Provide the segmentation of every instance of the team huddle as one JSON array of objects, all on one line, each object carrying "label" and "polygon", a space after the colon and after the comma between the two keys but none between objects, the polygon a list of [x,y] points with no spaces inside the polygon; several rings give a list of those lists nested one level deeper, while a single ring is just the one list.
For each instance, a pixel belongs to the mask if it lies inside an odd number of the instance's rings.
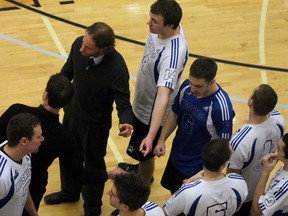
[{"label": "team huddle", "polygon": [[[110,203],[116,209],[110,215],[176,216],[181,215],[194,216],[207,215],[211,216],[224,215],[248,216],[267,215],[288,215],[288,134],[285,134],[286,124],[282,114],[275,109],[278,99],[277,94],[271,86],[267,84],[256,86],[248,100],[249,115],[245,124],[234,132],[233,127],[234,110],[228,94],[216,81],[217,65],[215,61],[204,57],[196,59],[190,67],[188,76],[183,75],[188,58],[188,47],[181,24],[182,10],[179,4],[173,0],[158,0],[151,5],[148,23],[150,33],[146,42],[143,57],[138,70],[135,94],[132,106],[130,102],[129,73],[125,60],[115,48],[115,36],[111,27],[104,22],[97,22],[88,27],[83,35],[76,38],[72,45],[68,58],[59,73],[50,76],[42,96],[43,101],[37,108],[21,104],[13,104],[0,116],[0,216],[37,216],[40,203],[45,193],[48,182],[48,169],[55,159],[59,157],[60,165],[61,191],[44,196],[45,203],[50,205],[78,201],[82,192],[84,216],[99,216],[103,212],[101,208],[105,182],[109,179],[113,179],[113,185],[109,191]],[[126,164],[119,165],[113,170],[106,170],[105,158],[109,132],[112,126],[112,115],[114,101],[119,119],[119,136],[130,137],[126,153],[132,158],[138,161],[138,165]],[[162,176],[161,185],[171,192],[171,198],[165,201],[161,207],[157,204],[149,201],[150,185],[154,181],[155,157],[162,157],[168,154],[167,164]],[[279,160],[283,164],[268,183],[269,176]],[[166,141],[175,130],[170,152],[166,151]],[[59,111],[64,108],[63,123],[59,119]]]}]

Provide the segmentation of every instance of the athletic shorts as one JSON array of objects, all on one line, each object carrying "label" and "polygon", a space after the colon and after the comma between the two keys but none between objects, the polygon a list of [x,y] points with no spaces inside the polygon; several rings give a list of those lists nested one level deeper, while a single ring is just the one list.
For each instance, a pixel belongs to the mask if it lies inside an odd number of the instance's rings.
[{"label": "athletic shorts", "polygon": [[183,184],[183,180],[190,178],[191,177],[188,177],[183,174],[176,169],[170,159],[171,158],[169,158],[161,180],[161,184],[164,188],[168,189],[173,195],[182,185]]},{"label": "athletic shorts", "polygon": [[150,126],[151,125],[146,125],[140,121],[133,115],[133,127],[134,129],[130,139],[130,141],[126,151],[127,154],[134,159],[139,161],[143,161],[148,160],[154,157],[155,156],[153,152],[154,149],[157,144],[158,139],[159,139],[162,127],[160,127],[154,140],[152,150],[145,158],[143,155],[139,150],[139,147],[143,139],[147,136]]},{"label": "athletic shorts", "polygon": [[250,212],[252,205],[252,201],[247,202],[243,203],[240,209],[234,214],[232,215],[234,216],[238,216],[249,215],[250,213]]}]

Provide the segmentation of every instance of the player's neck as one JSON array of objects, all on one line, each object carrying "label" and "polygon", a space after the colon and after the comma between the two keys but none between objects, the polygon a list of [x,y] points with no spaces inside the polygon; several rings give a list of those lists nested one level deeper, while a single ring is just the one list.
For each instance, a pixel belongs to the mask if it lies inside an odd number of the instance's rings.
[{"label": "player's neck", "polygon": [[205,91],[202,95],[195,97],[198,99],[204,98],[209,96],[213,94],[217,91],[218,91],[219,87],[215,81],[210,87],[209,85],[209,87],[206,92]]},{"label": "player's neck", "polygon": [[7,144],[3,147],[3,151],[13,160],[17,162],[20,162],[25,155],[25,154],[22,153],[19,148],[15,147],[12,147],[14,148],[8,146],[8,144]]},{"label": "player's neck", "polygon": [[215,81],[211,86],[209,91],[209,95],[211,95],[215,93],[217,90],[218,92],[219,87]]},{"label": "player's neck", "polygon": [[120,211],[119,216],[145,216],[145,212],[144,209],[141,208],[135,211],[126,211],[124,212]]},{"label": "player's neck", "polygon": [[[288,171],[288,161],[286,162],[285,160],[283,169],[286,171]],[[287,159],[286,158],[286,160],[287,160]]]},{"label": "player's neck", "polygon": [[216,172],[210,171],[204,168],[204,175],[203,179],[207,181],[215,181],[225,178],[226,175],[222,173],[222,170],[218,172]]},{"label": "player's neck", "polygon": [[171,38],[179,34],[180,34],[180,26],[179,26],[175,29],[169,28],[165,33],[159,34],[158,35],[159,39],[165,40],[163,39]]},{"label": "player's neck", "polygon": [[260,124],[267,120],[270,116],[269,114],[265,116],[263,116],[255,115],[253,111],[251,110],[250,110],[248,123],[251,124]]},{"label": "player's neck", "polygon": [[211,86],[209,86],[208,90],[202,95],[199,97],[197,97],[197,99],[204,98],[209,96],[213,94],[217,91],[218,91],[219,87],[215,81]]},{"label": "player's neck", "polygon": [[51,106],[48,105],[48,103],[43,102],[42,105],[46,110],[56,115],[58,115],[60,110],[61,109],[56,109],[51,107]]}]

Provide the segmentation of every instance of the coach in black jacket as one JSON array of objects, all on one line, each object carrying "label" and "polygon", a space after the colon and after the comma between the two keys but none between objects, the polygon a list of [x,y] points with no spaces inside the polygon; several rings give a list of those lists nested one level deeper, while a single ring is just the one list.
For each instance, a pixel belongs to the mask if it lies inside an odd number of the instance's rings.
[{"label": "coach in black jacket", "polygon": [[[115,36],[111,27],[102,22],[96,22],[87,28],[84,35],[77,38],[73,43],[67,60],[62,68],[60,73],[65,75],[73,82],[75,93],[70,103],[64,107],[64,113],[63,124],[71,130],[79,146],[81,159],[82,158],[86,168],[106,170],[105,160],[106,150],[110,129],[112,125],[112,115],[113,105],[115,101],[119,122],[119,135],[125,137],[130,136],[133,122],[132,107],[130,102],[129,75],[127,66],[122,56],[115,48]],[[61,187],[61,191],[48,195],[44,199],[47,204],[55,204],[68,201],[72,199],[79,199],[81,188],[84,201],[84,208],[85,216],[97,216],[101,215],[102,198],[104,187],[104,183],[96,185],[85,185],[81,187],[66,175],[66,170],[60,161]]]}]

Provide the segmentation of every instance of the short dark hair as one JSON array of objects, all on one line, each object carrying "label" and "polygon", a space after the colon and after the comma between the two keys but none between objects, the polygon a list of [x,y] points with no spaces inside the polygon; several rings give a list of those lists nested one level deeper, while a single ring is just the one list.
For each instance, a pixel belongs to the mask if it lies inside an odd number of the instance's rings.
[{"label": "short dark hair", "polygon": [[125,174],[120,174],[115,176],[114,183],[114,185],[116,189],[116,195],[119,199],[119,202],[124,204],[128,206],[130,211],[134,211],[142,207],[147,201],[150,194],[150,186],[148,182],[141,179],[137,174],[133,173],[123,173]]},{"label": "short dark hair", "polygon": [[284,134],[284,136],[282,138],[282,139],[284,143],[283,152],[284,150],[285,155],[285,157],[284,155],[285,159],[288,159],[288,133]]},{"label": "short dark hair", "polygon": [[74,89],[73,85],[69,79],[65,76],[61,74],[57,73],[53,75],[49,77],[49,79],[46,86],[46,90],[48,95],[48,103],[52,108],[56,108],[58,109],[63,107],[69,103],[72,98],[74,94]]},{"label": "short dark hair", "polygon": [[154,14],[163,16],[164,20],[164,26],[169,25],[173,25],[173,29],[176,29],[179,25],[180,22],[182,18],[182,10],[179,4],[174,0],[158,0],[151,5],[150,10],[151,13]]},{"label": "short dark hair", "polygon": [[189,76],[194,77],[200,79],[206,79],[204,80],[208,83],[212,81],[216,76],[218,67],[217,66],[216,62],[212,59],[206,58],[202,57],[204,58],[199,58],[194,61],[191,66]]},{"label": "short dark hair", "polygon": [[104,52],[106,53],[109,52],[114,49],[115,45],[115,35],[113,30],[110,26],[105,23],[101,22],[97,22],[91,25],[92,26],[87,27],[86,31],[92,38],[95,44],[98,48],[104,48]]},{"label": "short dark hair", "polygon": [[230,158],[231,154],[230,144],[228,139],[220,138],[209,141],[203,148],[202,153],[203,154],[201,154],[203,162],[204,167],[208,170],[213,172],[217,172],[220,171],[221,166],[227,162]]},{"label": "short dark hair", "polygon": [[277,93],[274,90],[270,85],[266,84],[261,84],[257,90],[256,89],[252,96],[253,103],[253,107],[255,114],[262,116],[264,116],[266,115],[274,109],[277,103],[278,99]]},{"label": "short dark hair", "polygon": [[7,133],[8,145],[11,147],[16,147],[18,144],[21,138],[25,137],[30,140],[31,140],[33,135],[34,135],[34,128],[40,125],[40,121],[37,117],[31,114],[27,113],[20,113],[11,118],[8,123],[6,133]]}]

